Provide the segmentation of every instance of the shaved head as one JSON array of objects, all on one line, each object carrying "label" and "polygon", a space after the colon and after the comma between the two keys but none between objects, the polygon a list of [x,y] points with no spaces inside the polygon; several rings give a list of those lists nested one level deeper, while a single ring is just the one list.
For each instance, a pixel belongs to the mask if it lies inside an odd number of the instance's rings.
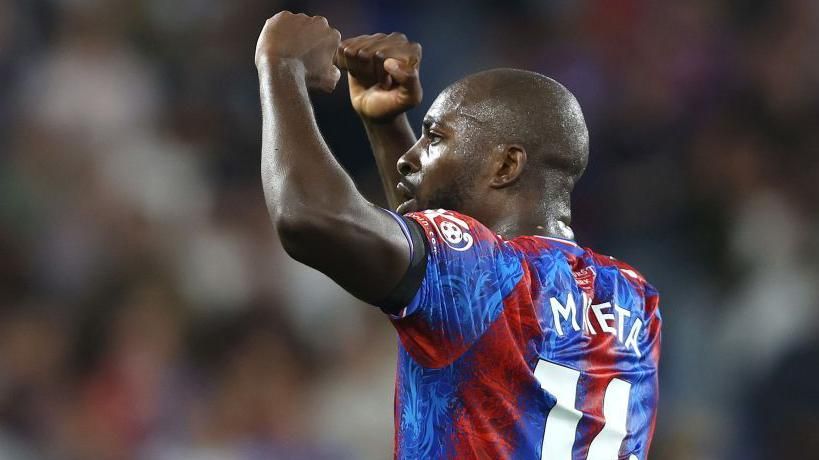
[{"label": "shaved head", "polygon": [[399,159],[398,167],[411,199],[399,208],[402,212],[413,209],[452,209],[480,219],[507,235],[537,232],[570,237],[570,194],[588,163],[589,137],[583,114],[575,97],[563,86],[554,80],[537,73],[522,70],[502,68],[473,74],[454,83],[439,94],[424,117],[422,135],[418,142]]},{"label": "shaved head", "polygon": [[455,83],[443,92],[459,103],[458,113],[479,123],[482,135],[491,137],[495,142],[503,144],[519,144],[525,148],[530,162],[528,178],[544,178],[544,173],[561,172],[572,186],[580,178],[588,163],[588,132],[580,106],[573,94],[558,82],[538,73],[516,69],[500,68],[473,74]]}]

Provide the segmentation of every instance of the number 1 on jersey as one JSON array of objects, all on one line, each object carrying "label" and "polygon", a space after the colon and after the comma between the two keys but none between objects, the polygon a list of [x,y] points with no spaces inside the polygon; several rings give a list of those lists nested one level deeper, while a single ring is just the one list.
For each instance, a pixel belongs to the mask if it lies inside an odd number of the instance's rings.
[{"label": "number 1 on jersey", "polygon": [[[580,372],[576,370],[545,360],[539,360],[535,372],[535,376],[543,389],[555,397],[556,403],[549,413],[546,421],[541,452],[541,460],[571,460],[573,447],[576,435],[577,426],[583,414],[575,408],[576,395]],[[586,460],[616,460],[623,440],[626,436],[628,407],[631,384],[615,377],[606,388],[603,403],[604,427],[591,443]],[[636,456],[632,455],[629,460],[637,460]]]}]

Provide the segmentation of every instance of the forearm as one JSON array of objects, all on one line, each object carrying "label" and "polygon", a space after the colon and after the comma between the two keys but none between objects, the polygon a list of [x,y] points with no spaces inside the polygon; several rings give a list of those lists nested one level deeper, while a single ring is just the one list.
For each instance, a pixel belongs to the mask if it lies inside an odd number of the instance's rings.
[{"label": "forearm", "polygon": [[396,190],[400,177],[397,167],[397,160],[416,143],[416,137],[405,114],[402,114],[389,121],[379,122],[363,119],[364,124],[382,182],[389,207],[394,210],[400,203],[400,198]]},{"label": "forearm", "polygon": [[317,213],[343,210],[345,205],[356,199],[361,199],[352,181],[332,155],[319,132],[310,103],[302,70],[298,64],[283,62],[270,62],[259,67],[260,92],[263,120],[262,147],[262,179],[268,209],[274,221],[285,218],[304,217],[307,211]]},{"label": "forearm", "polygon": [[385,211],[372,205],[358,192],[351,179],[334,158],[319,132],[307,91],[307,87],[331,91],[340,77],[338,69],[332,65],[332,57],[340,40],[339,31],[330,28],[325,18],[305,16],[284,11],[267,20],[258,40],[255,62],[259,72],[262,115],[262,179],[267,206],[283,248],[293,258],[324,273],[354,295],[367,302],[376,303],[384,299],[406,272],[412,249],[403,231],[402,223]]}]

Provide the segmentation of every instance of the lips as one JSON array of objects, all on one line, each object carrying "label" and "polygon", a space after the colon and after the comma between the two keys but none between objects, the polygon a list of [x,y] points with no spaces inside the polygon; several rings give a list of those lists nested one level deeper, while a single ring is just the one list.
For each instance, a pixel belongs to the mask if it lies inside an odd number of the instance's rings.
[{"label": "lips", "polygon": [[417,210],[417,206],[415,197],[414,192],[410,185],[403,182],[400,182],[396,187],[399,196],[405,200],[402,204],[397,207],[396,211],[401,214],[412,212]]},{"label": "lips", "polygon": [[417,206],[415,198],[408,200],[403,203],[396,208],[396,212],[400,214],[405,214],[411,212],[417,211]]}]

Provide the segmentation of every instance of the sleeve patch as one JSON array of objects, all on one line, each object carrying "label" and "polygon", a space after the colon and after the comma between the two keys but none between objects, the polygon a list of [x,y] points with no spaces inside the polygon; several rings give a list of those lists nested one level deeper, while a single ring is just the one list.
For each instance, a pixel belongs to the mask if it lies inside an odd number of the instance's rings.
[{"label": "sleeve patch", "polygon": [[470,233],[469,225],[465,221],[442,210],[428,210],[423,212],[424,215],[434,228],[436,232],[447,246],[456,251],[466,251],[473,247],[474,241],[474,236]]}]

